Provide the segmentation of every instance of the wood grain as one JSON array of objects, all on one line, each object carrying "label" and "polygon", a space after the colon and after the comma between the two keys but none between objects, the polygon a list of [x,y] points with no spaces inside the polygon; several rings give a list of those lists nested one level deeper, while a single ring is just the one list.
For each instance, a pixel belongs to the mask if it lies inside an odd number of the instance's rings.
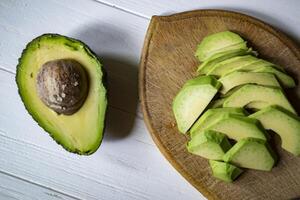
[{"label": "wood grain", "polygon": [[[264,172],[253,170],[247,170],[238,180],[231,184],[227,184],[214,179],[211,175],[207,160],[201,158],[188,153],[185,146],[188,138],[178,132],[171,108],[172,100],[187,79],[194,78],[198,63],[194,55],[197,45],[205,35],[226,30],[230,30],[239,34],[248,41],[250,46],[259,52],[261,57],[280,65],[299,82],[300,78],[300,53],[297,46],[283,34],[263,22],[252,17],[237,13],[217,10],[201,10],[166,16],[156,16],[152,17],[145,41],[141,59],[139,83],[140,89],[140,98],[145,121],[154,141],[164,155],[177,170],[193,185],[209,199],[228,199],[232,200],[249,199],[288,199],[300,197],[300,158],[291,155],[280,148],[280,140],[276,135],[272,140],[281,160],[271,172]],[[286,92],[299,113],[300,88],[298,83],[297,88]]]}]

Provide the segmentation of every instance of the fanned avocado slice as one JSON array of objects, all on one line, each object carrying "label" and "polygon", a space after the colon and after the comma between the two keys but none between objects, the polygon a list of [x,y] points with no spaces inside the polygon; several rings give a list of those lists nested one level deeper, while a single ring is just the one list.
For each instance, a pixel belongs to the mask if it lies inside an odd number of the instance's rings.
[{"label": "fanned avocado slice", "polygon": [[233,182],[243,171],[243,170],[231,164],[220,161],[210,160],[209,159],[209,163],[214,177],[226,182]]},{"label": "fanned avocado slice", "polygon": [[276,155],[270,147],[267,142],[267,141],[255,138],[244,138],[236,143],[229,151],[227,151],[223,158],[224,161],[235,165],[235,166],[253,169],[266,171],[270,171],[274,165],[277,159]]},{"label": "fanned avocado slice", "polygon": [[246,43],[239,35],[229,31],[223,31],[225,32],[220,32],[206,36],[197,47],[196,54],[195,54],[198,59],[203,62],[204,61],[208,59],[212,56],[217,53],[235,49],[243,49],[247,50],[248,49]]},{"label": "fanned avocado slice", "polygon": [[103,78],[102,66],[97,57],[85,44],[77,40],[60,35],[54,34],[45,34],[31,41],[26,47],[22,54],[17,67],[17,71],[16,80],[21,98],[27,110],[43,129],[47,131],[57,143],[61,144],[68,151],[80,154],[91,154],[97,150],[101,143],[103,135],[105,114],[107,105],[106,90],[102,82]]},{"label": "fanned avocado slice", "polygon": [[281,88],[264,86],[251,84],[246,84],[240,88],[231,95],[227,97],[223,104],[223,107],[243,107],[250,103],[251,102],[258,101],[262,101],[267,103],[267,106],[273,105],[277,105],[283,107],[291,112],[296,114],[296,113],[294,109],[287,99]]},{"label": "fanned avocado slice", "polygon": [[219,80],[222,84],[221,88],[220,93],[225,94],[233,88],[242,85],[249,83],[262,85],[269,86],[280,87],[280,85],[276,78],[273,74],[269,73],[249,72],[237,71],[235,71],[231,73],[219,79]]},{"label": "fanned avocado slice", "polygon": [[224,116],[226,114],[230,114],[228,113],[244,116],[246,116],[247,113],[246,112],[243,108],[215,108],[213,109],[209,109],[195,122],[190,131],[191,137],[193,137],[193,133],[198,132],[203,130],[215,122],[220,116]]},{"label": "fanned avocado slice", "polygon": [[231,147],[231,145],[228,140],[225,134],[218,132],[210,130],[206,130],[192,138],[188,144],[187,143],[187,148],[189,152],[211,160],[222,160],[222,159],[224,155]]},{"label": "fanned avocado slice", "polygon": [[186,83],[179,92],[174,99],[172,107],[175,117],[179,131],[183,133],[187,132],[196,120],[205,109],[217,92],[221,85],[213,76],[200,76],[190,80],[186,82]]},{"label": "fanned avocado slice", "polygon": [[209,58],[198,67],[197,72],[200,74],[205,74],[214,66],[220,62],[234,57],[239,56],[250,54],[255,54],[255,52],[253,52],[251,48],[246,50],[244,49],[235,49],[222,52],[217,53]]},{"label": "fanned avocado slice", "polygon": [[273,130],[275,132],[281,137],[282,143],[282,148],[288,151],[297,156],[300,155],[300,118],[296,115],[278,106],[271,106],[263,109],[249,116],[249,117],[254,118],[259,120],[265,129]]}]

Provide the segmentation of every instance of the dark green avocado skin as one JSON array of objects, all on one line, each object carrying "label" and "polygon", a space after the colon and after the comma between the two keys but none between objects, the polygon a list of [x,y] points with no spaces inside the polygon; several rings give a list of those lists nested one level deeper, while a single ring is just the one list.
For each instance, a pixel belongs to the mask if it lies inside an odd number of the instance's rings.
[{"label": "dark green avocado skin", "polygon": [[[18,93],[22,101],[23,102],[24,102],[24,98],[19,87],[20,85],[18,77],[20,76],[21,67],[20,66],[22,59],[23,56],[33,43],[37,43],[38,44],[41,39],[44,38],[65,38],[67,42],[64,45],[71,49],[75,51],[78,50],[76,46],[71,44],[80,44],[83,46],[85,53],[91,57],[91,58],[96,60],[100,65],[101,70],[103,74],[102,81],[103,86],[104,85],[106,91],[107,89],[107,73],[96,54],[83,42],[77,39],[76,39],[66,36],[54,33],[46,33],[44,34],[39,36],[35,38],[27,44],[24,50],[22,51],[21,56],[18,60],[18,64],[16,68],[16,73],[15,80],[18,87]],[[100,146],[103,140],[104,135],[106,126],[106,117],[104,117],[104,123],[103,127],[102,136],[98,143],[93,149],[85,151],[81,151],[78,149],[73,149],[61,143],[59,139],[54,136],[49,128],[39,121],[38,117],[33,113],[29,107],[29,106],[24,103],[24,105],[27,111],[32,118],[37,122],[39,126],[51,136],[57,144],[61,145],[63,148],[69,152],[74,153],[80,155],[90,155],[97,151],[97,150]],[[105,112],[104,116],[106,116],[107,108],[106,110],[107,105],[105,105]],[[107,102],[107,95],[105,95],[106,100]],[[37,48],[39,48],[39,45],[37,45]]]}]

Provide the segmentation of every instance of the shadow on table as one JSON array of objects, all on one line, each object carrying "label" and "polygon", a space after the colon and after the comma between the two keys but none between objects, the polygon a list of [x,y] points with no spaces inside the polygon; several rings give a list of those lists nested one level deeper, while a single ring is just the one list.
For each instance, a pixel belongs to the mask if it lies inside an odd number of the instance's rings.
[{"label": "shadow on table", "polygon": [[130,51],[130,47],[133,43],[131,36],[118,27],[110,25],[93,23],[93,24],[86,25],[74,32],[72,36],[84,42],[96,53],[100,60],[106,73],[105,80],[108,91],[108,107],[106,115],[106,126],[104,140],[115,140],[124,138],[129,135],[134,125],[136,114],[138,99],[138,68],[137,64],[124,57],[124,55],[132,55]]}]

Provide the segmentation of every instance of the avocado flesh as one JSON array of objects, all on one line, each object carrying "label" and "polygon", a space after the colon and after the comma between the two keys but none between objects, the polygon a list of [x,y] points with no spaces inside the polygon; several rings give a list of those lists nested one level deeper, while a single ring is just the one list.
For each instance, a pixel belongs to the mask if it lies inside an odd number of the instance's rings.
[{"label": "avocado flesh", "polygon": [[204,110],[213,98],[217,92],[221,85],[213,76],[201,76],[194,79],[188,81],[179,92],[175,98],[173,102],[173,106],[172,106],[175,117],[179,131],[185,134]]},{"label": "avocado flesh", "polygon": [[246,49],[232,49],[234,50],[229,50],[224,52],[220,52],[212,56],[204,62],[198,67],[197,72],[200,74],[206,74],[212,67],[220,62],[225,61],[223,60],[229,59],[233,57],[245,55],[250,54],[252,53],[252,49],[244,50]]},{"label": "avocado flesh", "polygon": [[223,157],[227,150],[228,151],[231,147],[231,145],[228,140],[225,134],[224,134],[210,130],[207,130],[198,135],[190,140],[187,145],[187,148],[189,152],[200,156],[204,158],[205,158],[213,160],[222,160]]},{"label": "avocado flesh", "polygon": [[220,93],[225,94],[233,88],[242,85],[249,83],[262,85],[269,86],[280,87],[280,85],[274,75],[269,73],[248,72],[236,71],[235,71],[219,79],[219,80],[222,84],[221,88]]},{"label": "avocado flesh", "polygon": [[289,102],[280,88],[263,86],[250,84],[247,84],[243,86],[238,90],[228,97],[226,99],[223,104],[223,107],[243,107],[250,103],[250,102],[257,101],[262,101],[266,102],[268,106],[273,105],[277,105],[282,107],[286,109],[295,114],[296,114],[295,110],[294,109]]},{"label": "avocado flesh", "polygon": [[223,158],[224,161],[235,165],[239,167],[241,167],[253,169],[266,171],[270,171],[274,165],[276,160],[276,156],[268,144],[267,141],[255,138],[246,138],[239,141],[228,151],[226,153]]},{"label": "avocado flesh", "polygon": [[245,106],[245,107],[252,110],[257,111],[269,106],[269,104],[267,102],[263,101],[254,101],[249,103]]},{"label": "avocado flesh", "polygon": [[278,106],[271,106],[263,109],[249,116],[250,117],[259,120],[265,129],[271,130],[275,132],[281,137],[282,143],[282,148],[293,154],[297,156],[300,155],[300,118],[296,115]]},{"label": "avocado flesh", "polygon": [[220,32],[204,37],[200,44],[197,47],[197,49],[195,55],[202,62],[206,60],[213,55],[220,52],[232,49],[247,49],[247,47],[246,43],[239,35],[229,31],[223,31],[225,32]]},{"label": "avocado flesh", "polygon": [[285,73],[277,69],[270,66],[264,66],[266,67],[262,67],[252,71],[255,72],[261,72],[270,73],[274,74],[282,86],[286,88],[292,88],[296,86],[294,79]]},{"label": "avocado flesh", "polygon": [[243,170],[231,164],[219,161],[211,160],[209,160],[209,162],[212,172],[213,176],[216,178],[226,182],[233,182],[243,171]]},{"label": "avocado flesh", "polygon": [[[57,143],[61,144],[68,151],[80,154],[90,154],[96,151],[101,143],[103,135],[105,113],[107,105],[106,94],[106,90],[102,83],[102,78],[103,74],[101,65],[97,58],[86,45],[81,42],[64,36],[53,34],[45,34],[31,41],[23,52],[18,65],[17,70],[16,81],[19,89],[19,93],[26,108],[39,125],[49,133]],[[89,78],[89,93],[81,108],[75,113],[71,115],[60,115],[55,112],[44,104],[40,99],[36,91],[36,80],[39,69],[45,63],[51,60],[62,59],[73,59],[80,63],[84,68]]]},{"label": "avocado flesh", "polygon": [[227,98],[218,98],[220,99],[212,100],[208,107],[212,109],[215,108],[222,108],[223,106],[223,104],[226,99]]},{"label": "avocado flesh", "polygon": [[[229,138],[238,141],[244,138],[253,137],[251,138],[256,138],[264,140],[267,140],[268,135],[267,134],[261,125],[258,120],[254,120],[251,118],[246,117],[233,114],[226,114],[219,117],[217,117],[214,121],[214,123],[207,127],[206,130],[212,130],[223,133]],[[198,134],[201,132],[194,132],[193,137]]]},{"label": "avocado flesh", "polygon": [[220,77],[225,75],[230,72],[234,71],[242,67],[243,66],[249,65],[251,64],[259,61],[259,59],[251,55],[247,55],[243,56],[238,56],[228,59],[224,61],[220,62],[212,67],[207,73],[209,75],[214,75]]},{"label": "avocado flesh", "polygon": [[198,132],[200,132],[215,122],[219,117],[224,115],[225,114],[230,114],[228,113],[244,116],[246,116],[246,113],[244,109],[240,108],[217,108],[213,109],[209,109],[195,122],[190,131],[191,137],[193,137],[193,133]]}]

